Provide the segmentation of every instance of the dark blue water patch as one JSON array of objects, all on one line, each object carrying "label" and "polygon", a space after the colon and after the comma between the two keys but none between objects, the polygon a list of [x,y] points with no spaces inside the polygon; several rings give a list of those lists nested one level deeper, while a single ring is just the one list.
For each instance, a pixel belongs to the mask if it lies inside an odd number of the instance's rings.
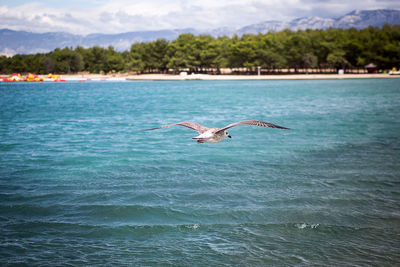
[{"label": "dark blue water patch", "polygon": [[[32,260],[32,263],[58,263],[73,264],[77,262],[102,264],[100,258],[105,262],[122,263],[128,261],[139,264],[163,265],[170,264],[178,265],[193,264],[222,263],[222,265],[241,264],[249,264],[261,265],[265,264],[282,265],[282,260],[291,265],[319,262],[323,265],[361,265],[365,264],[370,265],[377,262],[396,263],[399,258],[396,254],[396,244],[387,229],[357,228],[329,225],[299,223],[281,224],[222,224],[204,225],[200,224],[180,225],[131,226],[127,225],[114,227],[57,223],[41,223],[29,222],[29,231],[23,223],[14,230],[28,232],[27,236],[20,241],[8,240],[0,245],[6,248],[3,253],[11,260],[16,260],[16,255],[22,255],[22,260]],[[45,254],[37,254],[43,249],[47,250]],[[62,235],[64,238],[54,238],[55,235]],[[392,246],[387,250],[381,250],[388,245]],[[154,258],[154,252],[158,253],[157,259]],[[41,231],[35,235],[31,233]],[[388,242],[386,238],[393,240]],[[100,241],[102,246],[97,245]]]}]

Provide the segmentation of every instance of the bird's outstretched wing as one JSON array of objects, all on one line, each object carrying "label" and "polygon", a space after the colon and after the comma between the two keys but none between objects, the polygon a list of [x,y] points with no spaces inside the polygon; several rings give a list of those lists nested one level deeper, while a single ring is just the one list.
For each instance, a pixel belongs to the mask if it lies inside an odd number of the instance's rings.
[{"label": "bird's outstretched wing", "polygon": [[184,122],[175,123],[171,124],[162,126],[149,129],[146,129],[146,131],[151,130],[153,130],[175,126],[177,125],[186,127],[196,131],[201,134],[210,129],[204,126],[193,122],[186,121]]},{"label": "bird's outstretched wing", "polygon": [[235,126],[240,125],[252,125],[262,127],[267,127],[283,129],[290,129],[285,127],[284,127],[270,123],[261,121],[253,120],[244,120],[246,121],[241,121],[230,124],[225,127],[220,129],[218,132],[223,131]]}]

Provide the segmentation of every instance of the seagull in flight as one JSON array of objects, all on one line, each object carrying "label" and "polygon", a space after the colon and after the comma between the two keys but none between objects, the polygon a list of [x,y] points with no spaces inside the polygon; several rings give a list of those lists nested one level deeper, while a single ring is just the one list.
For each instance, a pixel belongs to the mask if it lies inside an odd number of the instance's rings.
[{"label": "seagull in flight", "polygon": [[196,131],[201,135],[192,138],[193,140],[197,140],[198,143],[205,143],[203,142],[216,143],[222,141],[225,137],[232,138],[226,130],[232,127],[239,125],[250,125],[262,127],[266,127],[282,129],[290,129],[285,127],[262,121],[254,120],[244,120],[246,121],[241,121],[230,124],[222,128],[209,128],[194,122],[187,121],[176,123],[161,126],[149,129],[146,129],[146,131],[160,129],[178,125],[186,127]]}]

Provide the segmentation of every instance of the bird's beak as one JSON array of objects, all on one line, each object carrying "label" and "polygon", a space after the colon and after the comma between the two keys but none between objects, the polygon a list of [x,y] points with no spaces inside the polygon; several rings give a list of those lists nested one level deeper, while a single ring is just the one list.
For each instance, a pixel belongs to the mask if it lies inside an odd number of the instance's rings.
[{"label": "bird's beak", "polygon": [[232,138],[231,135],[228,135],[228,138]]}]

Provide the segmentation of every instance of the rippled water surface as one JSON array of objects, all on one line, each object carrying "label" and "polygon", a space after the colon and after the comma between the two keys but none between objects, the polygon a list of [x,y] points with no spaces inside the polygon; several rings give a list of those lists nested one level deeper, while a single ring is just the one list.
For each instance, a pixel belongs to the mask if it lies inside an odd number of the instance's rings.
[{"label": "rippled water surface", "polygon": [[[202,266],[206,265],[279,266],[304,265],[333,266],[394,266],[400,263],[400,79],[361,79],[357,80],[256,81],[112,82],[17,84],[0,84],[0,261],[2,266],[23,264],[52,266],[67,265]],[[212,127],[221,127],[233,122],[246,119],[263,120],[291,128],[286,130],[246,126],[240,126],[229,129],[232,138],[216,144],[198,144],[190,139],[198,133],[180,126],[152,131],[141,130],[188,119]]]}]

